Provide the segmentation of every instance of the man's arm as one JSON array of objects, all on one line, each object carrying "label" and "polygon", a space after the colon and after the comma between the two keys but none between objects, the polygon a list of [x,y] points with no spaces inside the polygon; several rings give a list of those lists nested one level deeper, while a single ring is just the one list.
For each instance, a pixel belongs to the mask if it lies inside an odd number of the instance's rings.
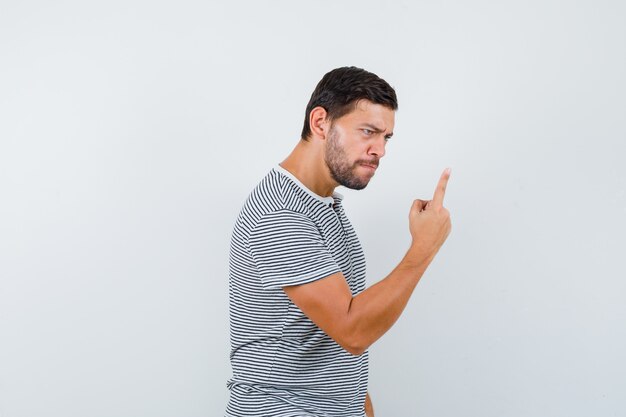
[{"label": "man's arm", "polygon": [[373,406],[371,401],[371,397],[369,396],[369,392],[366,393],[365,405],[365,409],[366,417],[374,417],[374,411]]},{"label": "man's arm", "polygon": [[404,309],[414,289],[428,266],[449,234],[451,226],[449,212],[443,206],[443,199],[450,171],[446,170],[442,175],[432,201],[415,200],[411,208],[409,219],[412,242],[411,246],[402,260],[388,276],[354,297],[342,273],[336,273],[322,279],[306,284],[283,287],[286,294],[314,323],[346,350],[356,356],[362,353],[394,324]]}]

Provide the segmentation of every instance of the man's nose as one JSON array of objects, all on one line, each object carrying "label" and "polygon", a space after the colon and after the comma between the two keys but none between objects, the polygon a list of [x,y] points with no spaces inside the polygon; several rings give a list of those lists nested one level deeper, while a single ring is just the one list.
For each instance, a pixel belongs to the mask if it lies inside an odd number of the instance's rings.
[{"label": "man's nose", "polygon": [[386,141],[384,137],[381,137],[376,139],[376,141],[372,143],[371,147],[369,149],[368,154],[371,155],[375,156],[380,159],[381,158],[385,155],[385,149]]}]

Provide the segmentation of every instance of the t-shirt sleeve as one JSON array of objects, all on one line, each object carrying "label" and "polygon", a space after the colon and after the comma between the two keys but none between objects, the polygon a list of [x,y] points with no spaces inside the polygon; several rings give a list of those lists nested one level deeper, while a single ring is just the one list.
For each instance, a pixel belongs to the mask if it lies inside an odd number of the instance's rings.
[{"label": "t-shirt sleeve", "polygon": [[319,230],[311,219],[302,214],[286,210],[281,210],[264,215],[258,222],[251,232],[249,239],[249,248],[258,270],[262,284],[264,288],[274,288],[309,283],[341,271],[325,245]]}]

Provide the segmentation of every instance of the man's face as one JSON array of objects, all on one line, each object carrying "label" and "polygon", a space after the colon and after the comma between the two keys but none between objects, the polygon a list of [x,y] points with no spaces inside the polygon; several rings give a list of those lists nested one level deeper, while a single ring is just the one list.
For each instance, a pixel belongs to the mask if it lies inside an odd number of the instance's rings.
[{"label": "man's face", "polygon": [[386,142],[393,133],[395,115],[394,111],[382,105],[373,103],[367,100],[361,100],[353,111],[332,122],[328,135],[326,143],[325,161],[334,180],[345,187],[358,190],[365,188],[374,174],[379,164],[379,160],[384,156]]}]

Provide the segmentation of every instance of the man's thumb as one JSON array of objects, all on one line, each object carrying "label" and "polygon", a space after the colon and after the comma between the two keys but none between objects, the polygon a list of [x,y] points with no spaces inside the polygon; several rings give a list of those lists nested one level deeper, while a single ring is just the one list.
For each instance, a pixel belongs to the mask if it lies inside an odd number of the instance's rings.
[{"label": "man's thumb", "polygon": [[423,211],[425,209],[428,202],[429,201],[419,199],[415,199],[412,206],[412,210],[419,212]]}]

